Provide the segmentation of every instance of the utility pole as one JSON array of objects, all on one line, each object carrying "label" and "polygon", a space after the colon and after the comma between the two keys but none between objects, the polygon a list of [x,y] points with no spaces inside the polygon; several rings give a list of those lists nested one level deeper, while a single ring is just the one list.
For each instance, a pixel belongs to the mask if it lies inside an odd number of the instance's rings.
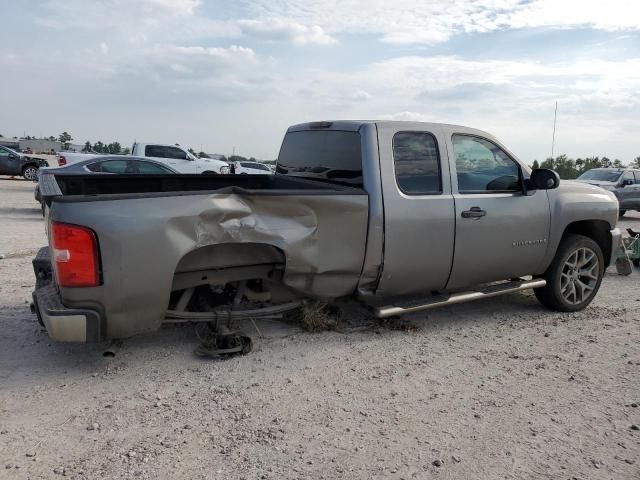
[{"label": "utility pole", "polygon": [[551,156],[552,160],[554,157],[555,137],[556,130],[557,112],[558,103],[556,100],[555,105],[554,117],[553,132],[552,139]]}]

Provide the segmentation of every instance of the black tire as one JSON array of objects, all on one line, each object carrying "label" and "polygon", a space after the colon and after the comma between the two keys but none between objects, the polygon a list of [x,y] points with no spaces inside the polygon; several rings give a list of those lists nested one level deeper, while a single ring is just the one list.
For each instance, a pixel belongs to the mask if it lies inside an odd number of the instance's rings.
[{"label": "black tire", "polygon": [[[601,249],[595,241],[583,235],[569,234],[561,241],[552,263],[542,277],[547,281],[547,286],[533,290],[537,298],[544,306],[550,309],[565,312],[573,312],[581,310],[588,306],[595,297],[600,287],[605,270],[604,257]],[[597,280],[590,277],[593,283],[590,290],[584,299],[580,300],[574,283],[573,288],[573,302],[565,297],[562,292],[562,277],[564,276],[566,287],[569,276],[574,275],[576,280],[580,282],[585,278],[568,267],[568,261],[579,249],[586,249],[594,253],[597,259],[597,266],[593,264],[592,269],[597,271]],[[584,290],[579,288],[584,294]]]},{"label": "black tire", "polygon": [[619,217],[623,217],[626,213],[626,210],[622,209],[620,210],[619,211]]},{"label": "black tire", "polygon": [[640,265],[640,259],[633,259],[632,262],[635,267],[639,267]]},{"label": "black tire", "polygon": [[38,167],[34,165],[26,165],[22,170],[22,175],[25,179],[33,181],[37,177],[38,173]]}]

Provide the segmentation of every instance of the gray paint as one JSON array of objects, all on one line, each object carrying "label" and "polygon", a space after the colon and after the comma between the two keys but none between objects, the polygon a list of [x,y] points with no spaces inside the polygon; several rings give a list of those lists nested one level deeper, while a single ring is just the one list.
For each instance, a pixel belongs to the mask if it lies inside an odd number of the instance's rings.
[{"label": "gray paint", "polygon": [[[338,297],[351,294],[356,290],[362,268],[366,238],[368,201],[366,195],[298,195],[284,196],[225,194],[197,194],[177,198],[169,196],[107,201],[68,203],[53,202],[50,214],[50,219],[87,226],[98,233],[103,273],[103,286],[92,288],[61,288],[61,294],[66,306],[90,308],[96,304],[103,306],[107,322],[106,333],[111,338],[125,337],[157,329],[165,316],[174,274],[182,258],[200,248],[218,245],[262,244],[272,246],[283,252],[286,258],[283,283],[303,295],[323,297]],[[227,267],[226,256],[212,251],[205,268]]]},{"label": "gray paint", "polygon": [[[523,275],[543,273],[552,260],[564,230],[573,222],[590,219],[605,222],[609,230],[616,228],[618,205],[614,196],[596,187],[563,181],[557,190],[512,193],[458,194],[454,162],[450,162],[452,133],[476,134],[494,142],[518,162],[526,179],[530,170],[492,136],[482,131],[451,125],[404,122],[342,121],[331,124],[331,129],[361,132],[364,194],[348,195],[322,192],[234,192],[230,193],[200,192],[84,197],[54,197],[50,210],[50,219],[87,226],[98,232],[104,284],[94,288],[60,290],[64,304],[70,307],[94,308],[102,313],[108,338],[124,337],[157,329],[164,318],[175,272],[283,262],[283,283],[299,295],[331,298],[354,295],[383,298],[403,294],[454,290]],[[442,165],[442,195],[409,196],[400,191],[395,180],[391,140],[397,131],[428,131],[437,138]],[[477,205],[489,212],[479,219],[461,218],[461,211]],[[292,126],[289,131],[309,130],[311,123]]]},{"label": "gray paint", "polygon": [[[390,295],[410,293],[420,290],[428,292],[445,289],[450,271],[454,244],[455,218],[450,176],[447,164],[447,154],[441,126],[407,122],[399,124],[393,123],[378,125],[380,152],[380,168],[382,179],[382,191],[384,195],[385,225],[384,264],[377,295]],[[437,138],[441,161],[443,193],[439,195],[407,195],[400,191],[396,181],[392,147],[393,136],[399,131],[427,131]]]}]

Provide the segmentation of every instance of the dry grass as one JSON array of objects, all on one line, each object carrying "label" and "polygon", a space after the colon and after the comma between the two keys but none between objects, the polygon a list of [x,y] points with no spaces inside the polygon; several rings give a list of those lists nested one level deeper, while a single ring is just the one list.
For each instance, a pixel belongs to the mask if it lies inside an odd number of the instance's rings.
[{"label": "dry grass", "polygon": [[302,308],[302,322],[303,326],[307,331],[314,332],[333,330],[337,327],[337,321],[334,314],[333,316],[329,305],[322,302],[311,301],[305,303]]}]

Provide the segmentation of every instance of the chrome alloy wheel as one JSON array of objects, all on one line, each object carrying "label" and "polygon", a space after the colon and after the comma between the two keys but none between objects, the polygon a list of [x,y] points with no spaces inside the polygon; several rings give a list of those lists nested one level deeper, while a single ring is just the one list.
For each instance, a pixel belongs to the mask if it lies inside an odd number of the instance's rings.
[{"label": "chrome alloy wheel", "polygon": [[561,294],[567,303],[574,305],[579,304],[587,300],[593,295],[599,279],[599,262],[598,257],[594,251],[587,247],[580,247],[571,253],[566,260],[561,272],[560,285]]},{"label": "chrome alloy wheel", "polygon": [[25,168],[24,167],[23,176],[26,180],[33,180],[37,177],[38,173],[38,168],[33,166],[29,166]]}]

